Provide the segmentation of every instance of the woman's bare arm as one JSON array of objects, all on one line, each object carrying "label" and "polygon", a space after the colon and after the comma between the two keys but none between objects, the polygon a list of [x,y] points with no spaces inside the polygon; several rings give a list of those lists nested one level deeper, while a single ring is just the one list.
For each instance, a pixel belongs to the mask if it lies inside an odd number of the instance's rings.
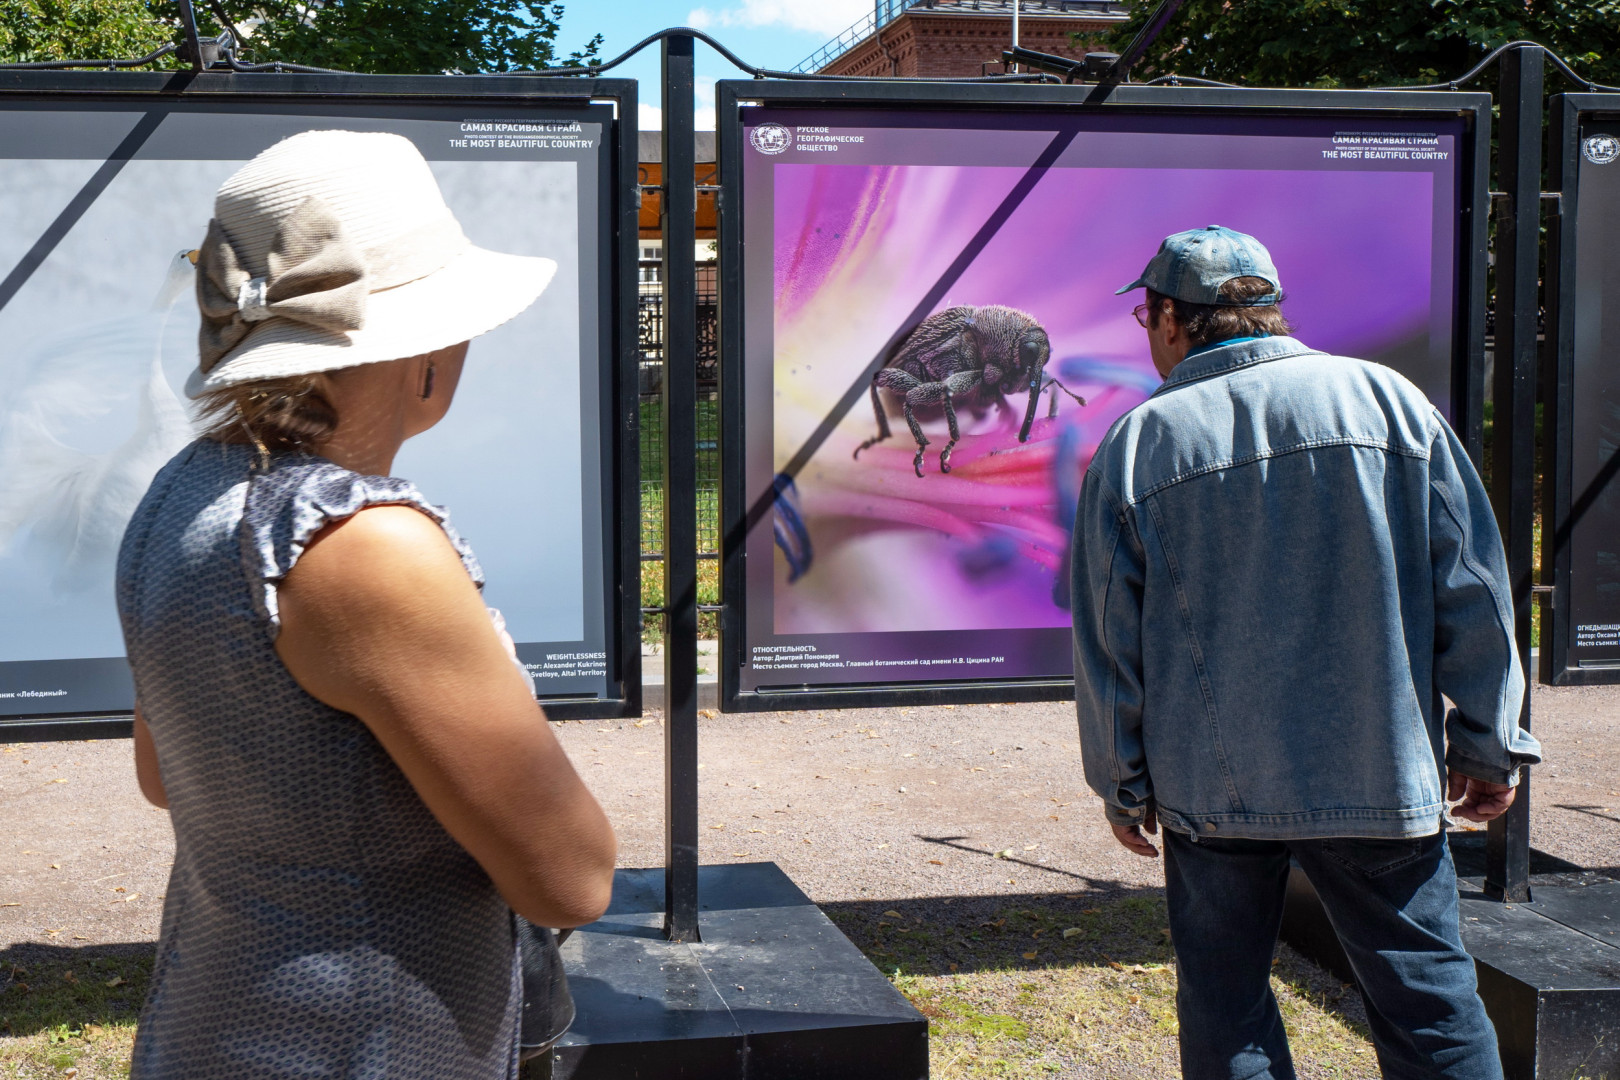
[{"label": "woman's bare arm", "polygon": [[162,780],[155,748],[150,730],[137,702],[134,709],[134,754],[138,785],[144,797],[156,807],[167,809],[169,805],[165,787]]},{"label": "woman's bare arm", "polygon": [[534,923],[556,927],[577,926],[597,919],[608,903],[617,842],[606,817],[569,762],[504,648],[474,586],[440,527],[414,508],[382,505],[323,529],[284,581],[279,594],[282,629],[275,648],[296,681],[316,698],[363,720],[449,833],[480,863],[511,907]]}]

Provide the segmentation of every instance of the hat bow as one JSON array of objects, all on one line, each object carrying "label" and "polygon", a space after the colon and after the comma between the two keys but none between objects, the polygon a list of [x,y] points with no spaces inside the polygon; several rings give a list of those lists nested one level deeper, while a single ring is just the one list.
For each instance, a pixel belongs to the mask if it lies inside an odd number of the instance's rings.
[{"label": "hat bow", "polygon": [[217,219],[211,220],[198,256],[197,295],[202,318],[199,334],[200,369],[206,373],[245,338],[256,323],[272,319],[288,319],[325,331],[340,334],[364,328],[370,284],[366,255],[346,237],[341,221],[326,202],[312,195],[299,204],[278,226],[267,255],[267,274],[256,277],[243,267],[240,256]]}]

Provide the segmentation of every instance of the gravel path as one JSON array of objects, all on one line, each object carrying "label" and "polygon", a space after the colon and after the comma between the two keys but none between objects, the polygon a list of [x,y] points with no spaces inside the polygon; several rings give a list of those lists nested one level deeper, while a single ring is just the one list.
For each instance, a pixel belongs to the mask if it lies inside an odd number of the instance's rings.
[{"label": "gravel path", "polygon": [[[774,860],[818,903],[1112,892],[1162,885],[1159,863],[1130,856],[1111,841],[1094,796],[1084,789],[1071,705],[1039,704],[708,716],[700,722],[701,839],[704,862]],[[0,926],[0,950],[32,942],[73,947],[154,940],[173,844],[166,813],[147,806],[136,789],[128,741],[13,745],[0,748]],[[1620,873],[1620,688],[1535,689],[1535,726],[1548,758],[1534,776],[1533,843],[1537,848],[1587,868]],[[642,721],[558,723],[555,729],[619,830],[621,866],[662,863],[662,723],[655,713]]]}]

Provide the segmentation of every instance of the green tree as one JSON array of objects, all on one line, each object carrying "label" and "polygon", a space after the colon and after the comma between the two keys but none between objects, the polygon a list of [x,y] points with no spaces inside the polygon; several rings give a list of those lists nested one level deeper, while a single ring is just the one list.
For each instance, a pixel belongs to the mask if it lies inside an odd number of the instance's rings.
[{"label": "green tree", "polygon": [[147,55],[172,39],[173,30],[154,17],[145,0],[0,0],[0,62],[28,62],[67,59],[132,58]]},{"label": "green tree", "polygon": [[[1333,87],[1392,86],[1443,82],[1461,75],[1496,47],[1517,39],[1537,40],[1572,63],[1584,76],[1605,84],[1620,84],[1620,0],[1189,0],[1132,72],[1138,80],[1171,73],[1254,86]],[[1106,47],[1121,52],[1157,5],[1156,0],[1133,0],[1130,20],[1104,37]]]},{"label": "green tree", "polygon": [[559,63],[554,46],[565,7],[551,0],[325,0],[204,0],[197,5],[210,33],[226,27],[238,32],[243,58],[258,61],[279,60],[351,71],[401,73],[500,72],[575,65],[596,59],[602,40],[600,35]]},{"label": "green tree", "polygon": [[[200,34],[211,38],[227,28],[237,37],[239,58],[253,63],[272,60],[367,73],[505,72],[587,63],[598,58],[601,35],[559,62],[554,44],[565,7],[553,0],[194,0]],[[0,0],[0,59],[33,60],[134,57],[147,54],[167,40],[180,44],[180,11],[176,0]],[[179,66],[171,56],[164,66]]]}]

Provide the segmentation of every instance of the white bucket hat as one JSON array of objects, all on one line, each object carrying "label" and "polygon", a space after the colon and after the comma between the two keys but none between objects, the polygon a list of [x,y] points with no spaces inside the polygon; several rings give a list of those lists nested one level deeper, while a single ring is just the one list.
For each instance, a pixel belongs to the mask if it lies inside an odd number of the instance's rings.
[{"label": "white bucket hat", "polygon": [[197,253],[197,297],[203,320],[199,334],[199,366],[186,383],[188,396],[248,381],[320,372],[414,356],[456,344],[492,330],[528,308],[551,280],[558,265],[550,259],[496,253],[472,245],[446,204],[428,165],[409,139],[389,133],[311,131],[288,137],[252,159],[220,186],[206,238]]}]

